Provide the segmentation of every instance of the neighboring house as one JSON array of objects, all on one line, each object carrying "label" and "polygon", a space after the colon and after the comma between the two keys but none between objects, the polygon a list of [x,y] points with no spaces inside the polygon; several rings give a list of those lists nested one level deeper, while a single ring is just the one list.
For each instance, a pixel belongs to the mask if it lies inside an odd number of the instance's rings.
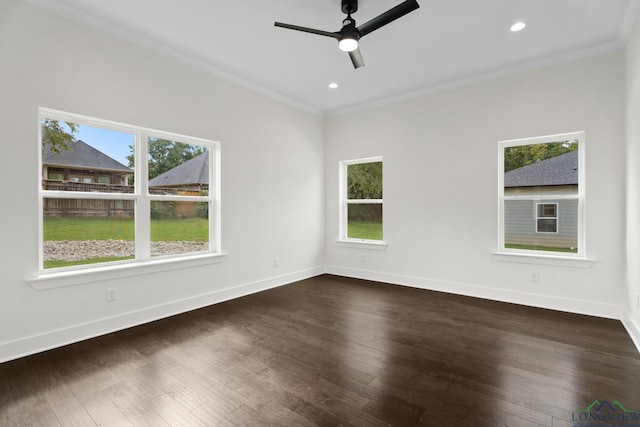
[{"label": "neighboring house", "polygon": [[129,188],[111,189],[120,192],[133,192],[133,187],[129,185],[129,177],[135,172],[130,168],[124,165],[81,140],[70,142],[68,150],[62,150],[58,153],[54,152],[47,145],[44,150],[42,160],[43,169],[42,173],[44,189],[72,191],[110,191],[106,186],[120,186]]},{"label": "neighboring house", "polygon": [[[134,187],[129,184],[129,177],[133,175],[133,170],[91,146],[81,140],[70,142],[68,150],[62,150],[58,153],[52,151],[49,147],[45,147],[42,158],[42,167],[43,189],[48,190],[87,192],[134,193]],[[59,199],[53,198],[45,199],[43,208],[45,217],[134,217],[134,203],[130,200],[112,200],[84,199],[80,198],[74,199]]]},{"label": "neighboring house", "polygon": [[209,184],[209,153],[205,152],[158,176],[149,181],[149,188],[155,193],[169,192],[173,194],[192,195],[200,195],[202,191],[208,190]]},{"label": "neighboring house", "polygon": [[[149,181],[149,191],[153,194],[172,194],[188,196],[199,196],[209,189],[209,152],[205,152],[157,176]],[[157,201],[151,206],[163,207],[169,204],[175,205],[175,216],[186,218],[205,215],[206,210],[202,211],[199,203],[191,201],[167,202],[163,202]]]},{"label": "neighboring house", "polygon": [[526,245],[559,248],[575,249],[577,245],[578,198],[557,198],[557,196],[577,196],[579,179],[578,168],[578,151],[574,151],[504,173],[504,198],[518,196],[523,199],[505,199],[505,246],[514,245]]}]

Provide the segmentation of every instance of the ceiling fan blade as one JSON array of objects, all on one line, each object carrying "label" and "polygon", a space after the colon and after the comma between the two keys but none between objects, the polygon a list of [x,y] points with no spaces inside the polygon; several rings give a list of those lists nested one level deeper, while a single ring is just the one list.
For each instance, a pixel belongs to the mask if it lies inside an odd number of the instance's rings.
[{"label": "ceiling fan blade", "polygon": [[277,22],[275,22],[275,26],[293,30],[305,32],[319,35],[326,36],[338,39],[341,35],[339,33],[331,32],[320,30],[299,26],[288,24]]},{"label": "ceiling fan blade", "polygon": [[359,48],[358,48],[353,51],[349,51],[349,55],[355,69],[362,67],[365,65],[360,51]]},{"label": "ceiling fan blade", "polygon": [[402,3],[363,24],[357,28],[361,35],[364,36],[393,21],[419,8],[419,5],[416,0],[407,0]]}]

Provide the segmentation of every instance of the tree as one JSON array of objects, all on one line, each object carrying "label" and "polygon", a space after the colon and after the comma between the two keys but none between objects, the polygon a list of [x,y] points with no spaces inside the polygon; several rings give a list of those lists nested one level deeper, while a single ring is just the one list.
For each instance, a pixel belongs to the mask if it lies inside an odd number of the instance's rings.
[{"label": "tree", "polygon": [[567,141],[508,147],[504,151],[504,171],[506,172],[526,166],[530,164],[549,159],[578,149],[578,141]]},{"label": "tree", "polygon": [[43,150],[47,146],[54,152],[59,154],[63,150],[70,150],[69,144],[75,140],[74,134],[78,131],[79,125],[71,122],[64,122],[69,129],[68,132],[58,120],[48,119],[44,119],[42,122],[42,145]]},{"label": "tree", "polygon": [[[148,145],[148,157],[149,179],[152,179],[161,174],[205,152],[205,148],[195,145],[186,144],[159,138],[149,138]],[[135,159],[134,148],[130,145],[131,153],[127,158],[129,167],[134,167]]]},{"label": "tree", "polygon": [[347,169],[347,193],[349,199],[382,199],[382,162],[374,162],[370,163],[361,163],[349,165]]}]

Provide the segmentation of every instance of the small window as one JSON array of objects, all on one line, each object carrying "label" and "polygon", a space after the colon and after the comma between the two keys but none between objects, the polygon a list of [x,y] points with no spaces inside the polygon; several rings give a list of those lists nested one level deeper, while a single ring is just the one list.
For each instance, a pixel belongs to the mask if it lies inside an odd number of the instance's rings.
[{"label": "small window", "polygon": [[341,240],[373,241],[383,241],[383,163],[380,157],[341,162],[341,218]]},{"label": "small window", "polygon": [[524,252],[534,254],[561,254],[585,257],[584,236],[584,132],[572,133],[499,142],[499,197],[500,205],[499,216],[499,250],[507,252]]},{"label": "small window", "polygon": [[51,170],[48,174],[48,175],[47,179],[53,181],[63,181],[64,179],[64,174],[60,172],[51,172]]},{"label": "small window", "polygon": [[537,203],[536,232],[541,233],[558,233],[558,220],[557,213],[558,203]]},{"label": "small window", "polygon": [[40,110],[40,169],[42,180],[40,188],[40,214],[41,234],[40,270],[85,268],[89,266],[119,263],[142,262],[161,257],[169,258],[206,253],[220,253],[219,220],[219,193],[216,185],[218,172],[215,168],[219,147],[216,142],[45,109]]}]

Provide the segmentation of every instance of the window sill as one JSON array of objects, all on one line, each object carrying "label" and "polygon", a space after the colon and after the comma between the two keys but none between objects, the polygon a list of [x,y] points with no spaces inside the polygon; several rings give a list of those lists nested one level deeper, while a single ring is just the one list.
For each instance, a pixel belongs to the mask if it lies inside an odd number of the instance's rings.
[{"label": "window sill", "polygon": [[496,251],[491,253],[495,257],[497,261],[530,264],[557,266],[566,267],[587,269],[591,267],[594,262],[594,260],[583,258],[558,255],[537,254],[508,252],[500,252]]},{"label": "window sill", "polygon": [[386,242],[382,241],[353,240],[336,240],[336,245],[344,247],[364,249],[373,250],[379,250],[381,251],[386,249],[388,245]]},{"label": "window sill", "polygon": [[187,268],[220,263],[227,254],[221,253],[214,254],[205,254],[185,257],[154,259],[148,261],[127,263],[76,270],[41,273],[36,277],[27,280],[35,289],[42,290],[61,287],[85,284],[100,281],[116,279],[151,273]]}]

